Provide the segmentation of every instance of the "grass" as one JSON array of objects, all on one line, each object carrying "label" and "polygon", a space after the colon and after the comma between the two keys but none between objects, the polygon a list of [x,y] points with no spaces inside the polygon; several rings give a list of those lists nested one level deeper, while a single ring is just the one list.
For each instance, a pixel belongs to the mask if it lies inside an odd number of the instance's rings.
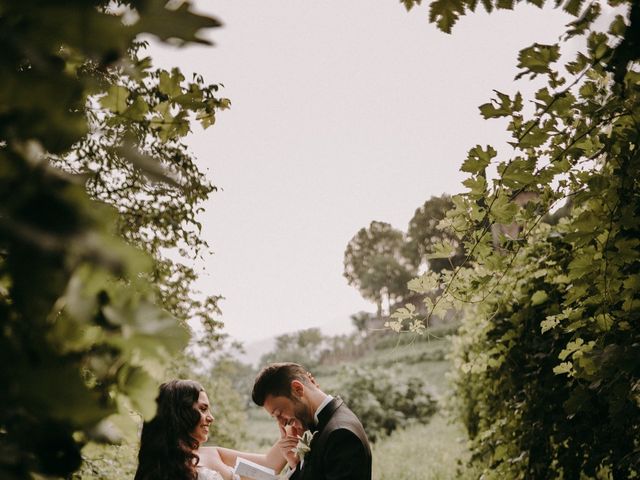
[{"label": "grass", "polygon": [[450,345],[449,339],[442,338],[419,342],[407,343],[397,343],[387,342],[390,346],[384,349],[375,349],[356,361],[336,366],[322,368],[316,373],[316,378],[324,390],[330,393],[339,385],[352,367],[370,367],[374,368],[391,369],[397,378],[404,379],[411,377],[420,377],[429,385],[438,398],[443,397],[449,387],[446,375],[451,364],[446,358]]},{"label": "grass", "polygon": [[372,448],[373,460],[373,480],[418,480],[425,479],[434,480],[469,479],[478,478],[474,473],[466,469],[468,454],[466,447],[466,436],[460,424],[451,424],[442,414],[436,414],[428,425],[416,425],[400,431],[396,431],[390,436],[374,444]]}]

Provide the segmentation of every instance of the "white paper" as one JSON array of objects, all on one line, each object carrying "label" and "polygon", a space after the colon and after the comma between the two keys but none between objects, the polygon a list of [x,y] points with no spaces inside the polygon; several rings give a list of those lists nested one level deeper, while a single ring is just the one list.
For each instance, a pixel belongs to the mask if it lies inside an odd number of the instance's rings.
[{"label": "white paper", "polygon": [[235,467],[234,469],[235,473],[243,477],[256,480],[276,480],[280,477],[276,475],[274,470],[260,465],[245,459],[237,458]]}]

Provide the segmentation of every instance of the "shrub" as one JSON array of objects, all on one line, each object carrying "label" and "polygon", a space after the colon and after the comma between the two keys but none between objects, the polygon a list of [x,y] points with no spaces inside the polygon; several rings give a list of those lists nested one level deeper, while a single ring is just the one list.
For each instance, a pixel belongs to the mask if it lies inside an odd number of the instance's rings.
[{"label": "shrub", "polygon": [[386,371],[378,369],[353,368],[345,371],[340,390],[347,404],[361,420],[370,440],[374,442],[381,437],[388,435],[396,429],[400,429],[415,423],[427,424],[437,410],[437,402],[424,383],[420,378],[414,377],[407,380],[398,380]]}]

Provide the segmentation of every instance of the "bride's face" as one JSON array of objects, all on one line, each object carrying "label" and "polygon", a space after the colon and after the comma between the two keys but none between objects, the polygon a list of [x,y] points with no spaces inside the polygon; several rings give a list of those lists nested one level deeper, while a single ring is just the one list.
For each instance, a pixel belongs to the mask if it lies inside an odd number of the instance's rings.
[{"label": "bride's face", "polygon": [[210,410],[209,400],[207,395],[204,391],[200,391],[198,401],[194,404],[194,408],[200,415],[200,419],[193,432],[192,435],[198,443],[203,443],[207,441],[209,434],[209,429],[214,420]]}]

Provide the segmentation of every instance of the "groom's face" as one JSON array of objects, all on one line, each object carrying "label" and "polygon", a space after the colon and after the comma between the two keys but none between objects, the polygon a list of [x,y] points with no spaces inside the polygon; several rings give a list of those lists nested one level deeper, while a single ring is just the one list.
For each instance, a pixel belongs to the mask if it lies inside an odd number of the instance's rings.
[{"label": "groom's face", "polygon": [[314,422],[314,412],[312,412],[307,400],[303,397],[297,398],[295,394],[290,397],[269,395],[265,398],[264,407],[267,412],[275,419],[282,428],[289,426],[293,426],[293,436],[301,436],[304,431],[312,429]]}]

